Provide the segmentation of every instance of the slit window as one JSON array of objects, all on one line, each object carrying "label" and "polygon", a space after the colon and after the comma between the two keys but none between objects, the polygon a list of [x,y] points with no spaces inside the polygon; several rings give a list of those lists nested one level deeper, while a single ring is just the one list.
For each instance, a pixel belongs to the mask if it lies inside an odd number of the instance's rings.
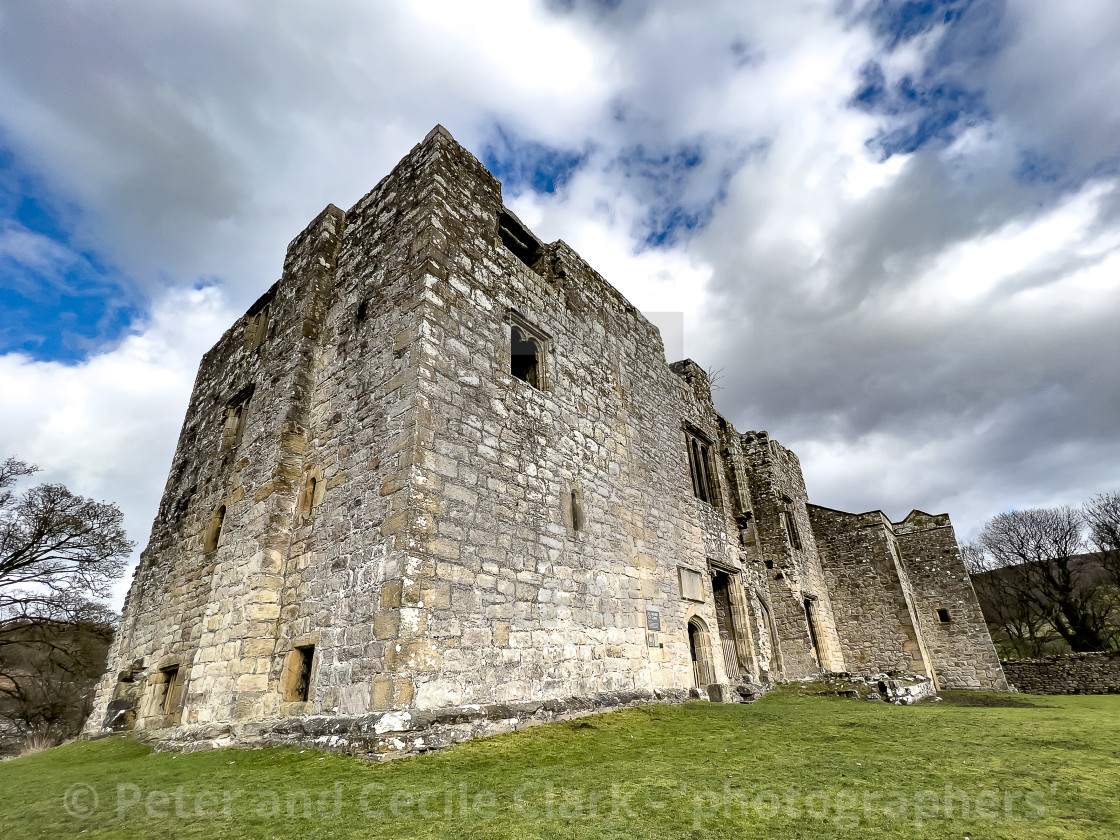
[{"label": "slit window", "polygon": [[686,431],[685,436],[693,492],[696,497],[714,506],[718,506],[718,482],[715,477],[712,467],[711,449],[708,442],[692,432]]},{"label": "slit window", "polygon": [[577,489],[572,489],[570,493],[570,513],[573,530],[578,532],[583,529],[585,522],[585,517],[583,507],[582,492]]},{"label": "slit window", "polygon": [[227,508],[223,505],[218,508],[213,517],[207,529],[204,539],[204,552],[211,553],[217,549],[223,526]]},{"label": "slit window", "polygon": [[796,523],[791,511],[782,511],[781,516],[784,528],[790,544],[793,549],[798,550],[802,550],[802,545]]},{"label": "slit window", "polygon": [[944,624],[951,623],[951,617],[949,611],[943,608],[937,608],[936,611],[937,617],[939,622]]}]

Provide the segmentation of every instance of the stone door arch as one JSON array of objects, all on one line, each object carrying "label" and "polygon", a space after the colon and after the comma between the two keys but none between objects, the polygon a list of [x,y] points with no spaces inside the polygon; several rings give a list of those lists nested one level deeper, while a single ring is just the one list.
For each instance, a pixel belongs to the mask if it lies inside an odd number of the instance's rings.
[{"label": "stone door arch", "polygon": [[705,689],[710,684],[716,682],[712,656],[710,636],[706,625],[699,617],[693,617],[689,621],[687,626],[694,684],[696,688]]},{"label": "stone door arch", "polygon": [[759,617],[761,621],[761,648],[768,648],[768,663],[769,681],[782,678],[782,665],[778,634],[770,609],[764,598],[756,590],[754,599],[759,609]]}]

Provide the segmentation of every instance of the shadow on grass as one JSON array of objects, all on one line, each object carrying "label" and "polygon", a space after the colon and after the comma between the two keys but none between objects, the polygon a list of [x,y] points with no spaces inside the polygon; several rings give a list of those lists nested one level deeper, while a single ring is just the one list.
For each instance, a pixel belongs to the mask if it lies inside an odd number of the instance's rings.
[{"label": "shadow on grass", "polygon": [[1033,698],[1029,700],[1018,695],[1000,692],[956,691],[948,691],[942,690],[940,696],[943,704],[949,706],[972,707],[1025,708],[1055,708]]}]

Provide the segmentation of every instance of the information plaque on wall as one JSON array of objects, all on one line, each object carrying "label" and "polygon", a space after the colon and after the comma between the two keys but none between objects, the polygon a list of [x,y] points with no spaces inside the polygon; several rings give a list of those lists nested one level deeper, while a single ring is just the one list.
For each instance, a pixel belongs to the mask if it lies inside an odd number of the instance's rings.
[{"label": "information plaque on wall", "polygon": [[658,607],[646,607],[646,618],[647,630],[651,632],[660,632],[661,628],[660,613]]}]

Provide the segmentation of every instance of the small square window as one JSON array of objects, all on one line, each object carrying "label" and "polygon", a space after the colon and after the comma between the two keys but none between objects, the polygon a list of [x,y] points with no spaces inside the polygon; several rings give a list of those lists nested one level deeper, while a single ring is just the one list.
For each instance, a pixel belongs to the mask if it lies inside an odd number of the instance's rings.
[{"label": "small square window", "polygon": [[937,616],[940,623],[951,623],[951,618],[950,614],[948,610],[943,608],[937,608],[936,611]]}]

